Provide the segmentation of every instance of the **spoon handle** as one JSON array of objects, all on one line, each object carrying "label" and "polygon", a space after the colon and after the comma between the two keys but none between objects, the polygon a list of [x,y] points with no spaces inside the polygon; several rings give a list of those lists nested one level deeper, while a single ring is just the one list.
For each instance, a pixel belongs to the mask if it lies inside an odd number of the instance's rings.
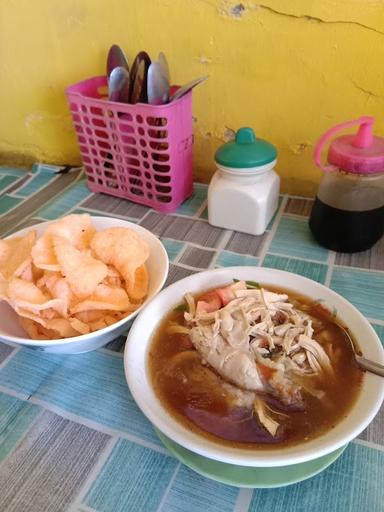
[{"label": "spoon handle", "polygon": [[356,355],[356,360],[358,364],[361,368],[366,370],[379,376],[384,377],[384,365],[379,364],[365,358],[361,356]]},{"label": "spoon handle", "polygon": [[204,81],[210,76],[206,75],[195,79],[176,90],[176,91],[170,99],[170,102],[174,101],[180,98],[187,93],[196,86],[203,82]]}]

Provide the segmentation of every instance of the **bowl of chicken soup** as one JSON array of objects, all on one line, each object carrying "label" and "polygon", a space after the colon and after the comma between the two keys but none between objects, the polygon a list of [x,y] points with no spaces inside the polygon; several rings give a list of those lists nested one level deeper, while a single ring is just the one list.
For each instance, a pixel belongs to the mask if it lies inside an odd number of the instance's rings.
[{"label": "bowl of chicken soup", "polygon": [[345,333],[346,327],[365,357],[383,364],[384,352],[378,336],[363,315],[348,301],[327,287],[299,275],[274,269],[254,267],[228,267],[202,272],[185,278],[171,285],[158,294],[137,317],[128,335],[124,357],[125,374],[130,391],[141,410],[154,426],[169,438],[186,449],[214,460],[237,465],[259,467],[287,466],[313,460],[331,453],[344,446],[362,432],[377,414],[384,397],[384,379],[364,372],[356,364],[350,343]]}]

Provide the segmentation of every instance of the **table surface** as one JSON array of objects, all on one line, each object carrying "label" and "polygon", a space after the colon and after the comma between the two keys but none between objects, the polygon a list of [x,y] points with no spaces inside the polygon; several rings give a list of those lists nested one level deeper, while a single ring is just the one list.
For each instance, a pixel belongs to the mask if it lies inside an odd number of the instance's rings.
[{"label": "table surface", "polygon": [[[150,424],[138,409],[127,388],[123,370],[124,335],[102,349],[81,355],[67,356],[52,355],[0,343],[0,511],[36,512],[66,510],[77,512],[96,511],[119,512],[202,512],[326,511],[339,512],[363,511],[378,512],[384,510],[384,417],[383,408],[369,427],[349,446],[338,460],[322,473],[303,482],[279,489],[252,490],[225,485],[201,476],[180,463],[162,446]],[[351,301],[369,320],[384,341],[384,239],[369,251],[353,255],[337,254],[318,246],[311,238],[307,222],[312,200],[282,196],[277,213],[263,236],[251,236],[210,226],[207,221],[206,186],[195,184],[193,197],[183,204],[174,215],[165,215],[137,204],[89,191],[79,169],[63,173],[55,166],[35,165],[30,172],[4,167],[0,169],[0,237],[39,222],[78,212],[117,217],[138,223],[159,236],[169,254],[170,270],[166,285],[202,269],[238,265],[260,265],[295,272],[327,285]]]}]

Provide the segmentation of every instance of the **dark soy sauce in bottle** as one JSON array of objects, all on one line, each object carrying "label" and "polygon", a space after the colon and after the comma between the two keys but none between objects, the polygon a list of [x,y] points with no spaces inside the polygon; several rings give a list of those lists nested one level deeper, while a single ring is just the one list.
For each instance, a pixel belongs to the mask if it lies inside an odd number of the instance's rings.
[{"label": "dark soy sauce in bottle", "polygon": [[363,211],[352,211],[339,209],[329,205],[322,201],[317,197],[315,200],[310,218],[309,225],[313,235],[319,244],[334,251],[341,252],[357,252],[366,250],[373,246],[381,237],[384,230],[384,205],[380,207]]}]

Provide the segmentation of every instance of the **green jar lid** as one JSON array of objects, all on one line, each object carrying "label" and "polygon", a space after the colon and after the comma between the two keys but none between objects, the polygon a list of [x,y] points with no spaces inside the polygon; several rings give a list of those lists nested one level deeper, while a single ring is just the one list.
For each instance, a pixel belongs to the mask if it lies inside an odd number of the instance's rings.
[{"label": "green jar lid", "polygon": [[215,153],[215,161],[220,165],[231,168],[249,168],[262,166],[272,162],[277,159],[277,150],[272,144],[262,139],[256,138],[255,134],[252,128],[244,127],[237,131],[235,140],[222,145]]}]

